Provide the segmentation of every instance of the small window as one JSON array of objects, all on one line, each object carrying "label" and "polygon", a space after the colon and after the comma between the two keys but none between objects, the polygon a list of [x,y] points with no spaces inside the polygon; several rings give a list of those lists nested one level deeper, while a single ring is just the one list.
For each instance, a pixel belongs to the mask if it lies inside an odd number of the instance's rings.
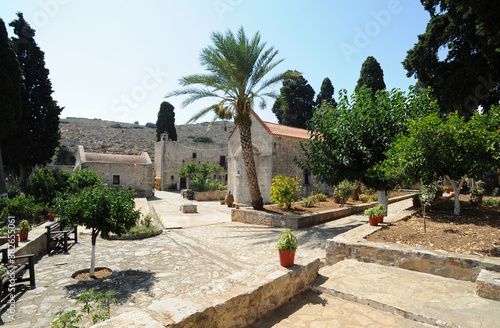
[{"label": "small window", "polygon": [[309,173],[308,171],[304,171],[304,185],[309,185]]},{"label": "small window", "polygon": [[112,178],[113,185],[120,185],[120,175],[113,175],[113,180]]},{"label": "small window", "polygon": [[197,154],[195,153],[193,153],[192,156],[193,159],[196,159],[197,158]]},{"label": "small window", "polygon": [[174,178],[174,175],[171,175],[171,179],[173,182]]},{"label": "small window", "polygon": [[226,166],[226,156],[220,156],[220,158],[219,165],[223,167],[224,169]]},{"label": "small window", "polygon": [[276,149],[276,143],[274,143],[274,149]]}]

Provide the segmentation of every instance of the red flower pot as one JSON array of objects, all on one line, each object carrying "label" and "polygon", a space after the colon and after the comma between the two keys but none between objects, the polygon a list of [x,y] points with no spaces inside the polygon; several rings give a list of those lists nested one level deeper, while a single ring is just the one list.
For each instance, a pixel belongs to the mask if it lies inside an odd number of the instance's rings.
[{"label": "red flower pot", "polygon": [[384,215],[383,214],[379,216],[378,219],[378,223],[383,223],[384,219]]},{"label": "red flower pot", "polygon": [[55,219],[55,214],[53,213],[49,213],[48,217],[49,215],[49,221],[54,221]]},{"label": "red flower pot", "polygon": [[369,224],[372,226],[377,226],[379,222],[379,218],[375,216],[369,216]]},{"label": "red flower pot", "polygon": [[413,200],[412,203],[413,201],[413,207],[420,207],[421,203],[420,205],[420,201]]},{"label": "red flower pot", "polygon": [[20,239],[21,241],[29,239],[28,238],[29,232],[20,232]]},{"label": "red flower pot", "polygon": [[14,240],[13,240],[9,238],[8,242],[12,245],[13,242],[14,244],[14,246],[17,247],[19,246],[19,235],[15,235],[15,236]]},{"label": "red flower pot", "polygon": [[294,266],[294,264],[295,250],[277,250],[279,251],[280,265],[284,267],[289,267]]}]

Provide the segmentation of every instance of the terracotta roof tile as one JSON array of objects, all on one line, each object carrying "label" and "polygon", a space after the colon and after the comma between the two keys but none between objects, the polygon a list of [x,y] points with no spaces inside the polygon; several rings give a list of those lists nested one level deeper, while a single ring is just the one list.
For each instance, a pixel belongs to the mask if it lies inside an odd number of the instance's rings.
[{"label": "terracotta roof tile", "polygon": [[255,117],[264,127],[268,132],[272,135],[284,136],[297,138],[302,139],[309,139],[311,134],[308,130],[288,126],[274,123],[266,122],[262,121],[258,115],[253,111]]}]

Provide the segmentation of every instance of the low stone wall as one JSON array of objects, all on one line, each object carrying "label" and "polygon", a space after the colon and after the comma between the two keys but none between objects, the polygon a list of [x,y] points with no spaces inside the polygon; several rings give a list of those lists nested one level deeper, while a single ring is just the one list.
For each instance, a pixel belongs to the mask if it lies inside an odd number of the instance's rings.
[{"label": "low stone wall", "polygon": [[370,226],[367,224],[351,230],[332,239],[327,240],[326,251],[326,265],[332,265],[345,259],[354,259],[360,261],[379,264],[432,274],[455,279],[475,282],[482,269],[493,271],[500,272],[500,259],[492,258],[486,258],[470,255],[465,255],[438,250],[432,251],[399,244],[370,242],[364,238],[382,227]]},{"label": "low stone wall", "polygon": [[[377,202],[370,202],[372,203],[361,204],[332,210],[309,214],[302,216],[295,216],[272,214],[260,211],[255,211],[250,208],[240,209],[233,209],[231,215],[231,221],[236,222],[261,225],[291,229],[296,229],[311,226],[360,212],[377,205]],[[389,204],[412,197],[415,194],[410,194],[396,197],[389,199]]]},{"label": "low stone wall", "polygon": [[317,276],[320,263],[318,259],[304,261],[302,265],[296,265],[288,269],[282,268],[269,274],[265,278],[257,279],[246,288],[240,288],[238,295],[223,299],[219,299],[215,304],[208,306],[197,304],[190,300],[175,298],[154,301],[148,308],[126,313],[92,327],[166,327],[202,327],[206,328],[245,327],[268,312],[274,310],[299,293],[307,289]]},{"label": "low stone wall", "polygon": [[[47,241],[45,233],[46,231],[46,226],[54,222],[48,221],[38,226],[34,229],[30,231],[28,236],[28,240],[23,241],[19,241],[19,247],[16,247],[15,254],[17,256],[25,255],[30,254],[34,254],[35,259],[47,251],[46,245]],[[1,248],[7,248],[9,244],[4,244]]]},{"label": "low stone wall", "polygon": [[227,191],[223,190],[224,191],[216,191],[198,192],[194,192],[194,200],[200,201],[219,200],[220,196],[226,196]]}]

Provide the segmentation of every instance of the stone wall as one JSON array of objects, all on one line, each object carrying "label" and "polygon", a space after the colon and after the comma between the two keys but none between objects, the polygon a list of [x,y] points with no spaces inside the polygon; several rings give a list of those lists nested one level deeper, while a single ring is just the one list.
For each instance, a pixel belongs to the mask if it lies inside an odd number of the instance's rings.
[{"label": "stone wall", "polygon": [[175,298],[156,300],[146,309],[137,310],[130,313],[126,313],[92,327],[102,327],[110,328],[115,327],[195,327],[214,328],[245,327],[260,317],[277,308],[299,293],[307,289],[317,276],[320,264],[319,259],[301,261],[302,265],[296,265],[288,269],[282,268],[269,274],[264,278],[251,277],[246,287],[239,287],[235,295],[225,298],[219,298],[212,304],[206,306],[187,299]]},{"label": "stone wall", "polygon": [[[228,148],[227,143],[199,143],[164,140],[155,143],[155,163],[154,167],[156,176],[161,178],[161,190],[165,190],[172,184],[180,184],[181,180],[178,174],[180,169],[190,162],[193,161],[197,163],[204,162],[215,164],[220,164],[223,155],[227,164]],[[226,185],[226,172],[215,174],[217,180]],[[214,174],[212,174],[211,179],[214,179]],[[187,186],[180,186],[181,189]],[[190,182],[186,181],[189,186]]]},{"label": "stone wall", "polygon": [[[109,186],[115,186],[125,188],[132,187],[136,192],[138,197],[151,197],[153,194],[152,185],[153,187],[152,165],[120,163],[109,163],[85,162],[81,164],[81,169],[88,169],[96,172],[101,179]],[[113,175],[120,175],[120,185],[114,185],[113,183]]]},{"label": "stone wall", "polygon": [[202,201],[219,200],[219,199],[221,196],[225,197],[227,193],[225,190],[223,191],[216,191],[198,192],[194,192],[194,199],[198,201]]}]

